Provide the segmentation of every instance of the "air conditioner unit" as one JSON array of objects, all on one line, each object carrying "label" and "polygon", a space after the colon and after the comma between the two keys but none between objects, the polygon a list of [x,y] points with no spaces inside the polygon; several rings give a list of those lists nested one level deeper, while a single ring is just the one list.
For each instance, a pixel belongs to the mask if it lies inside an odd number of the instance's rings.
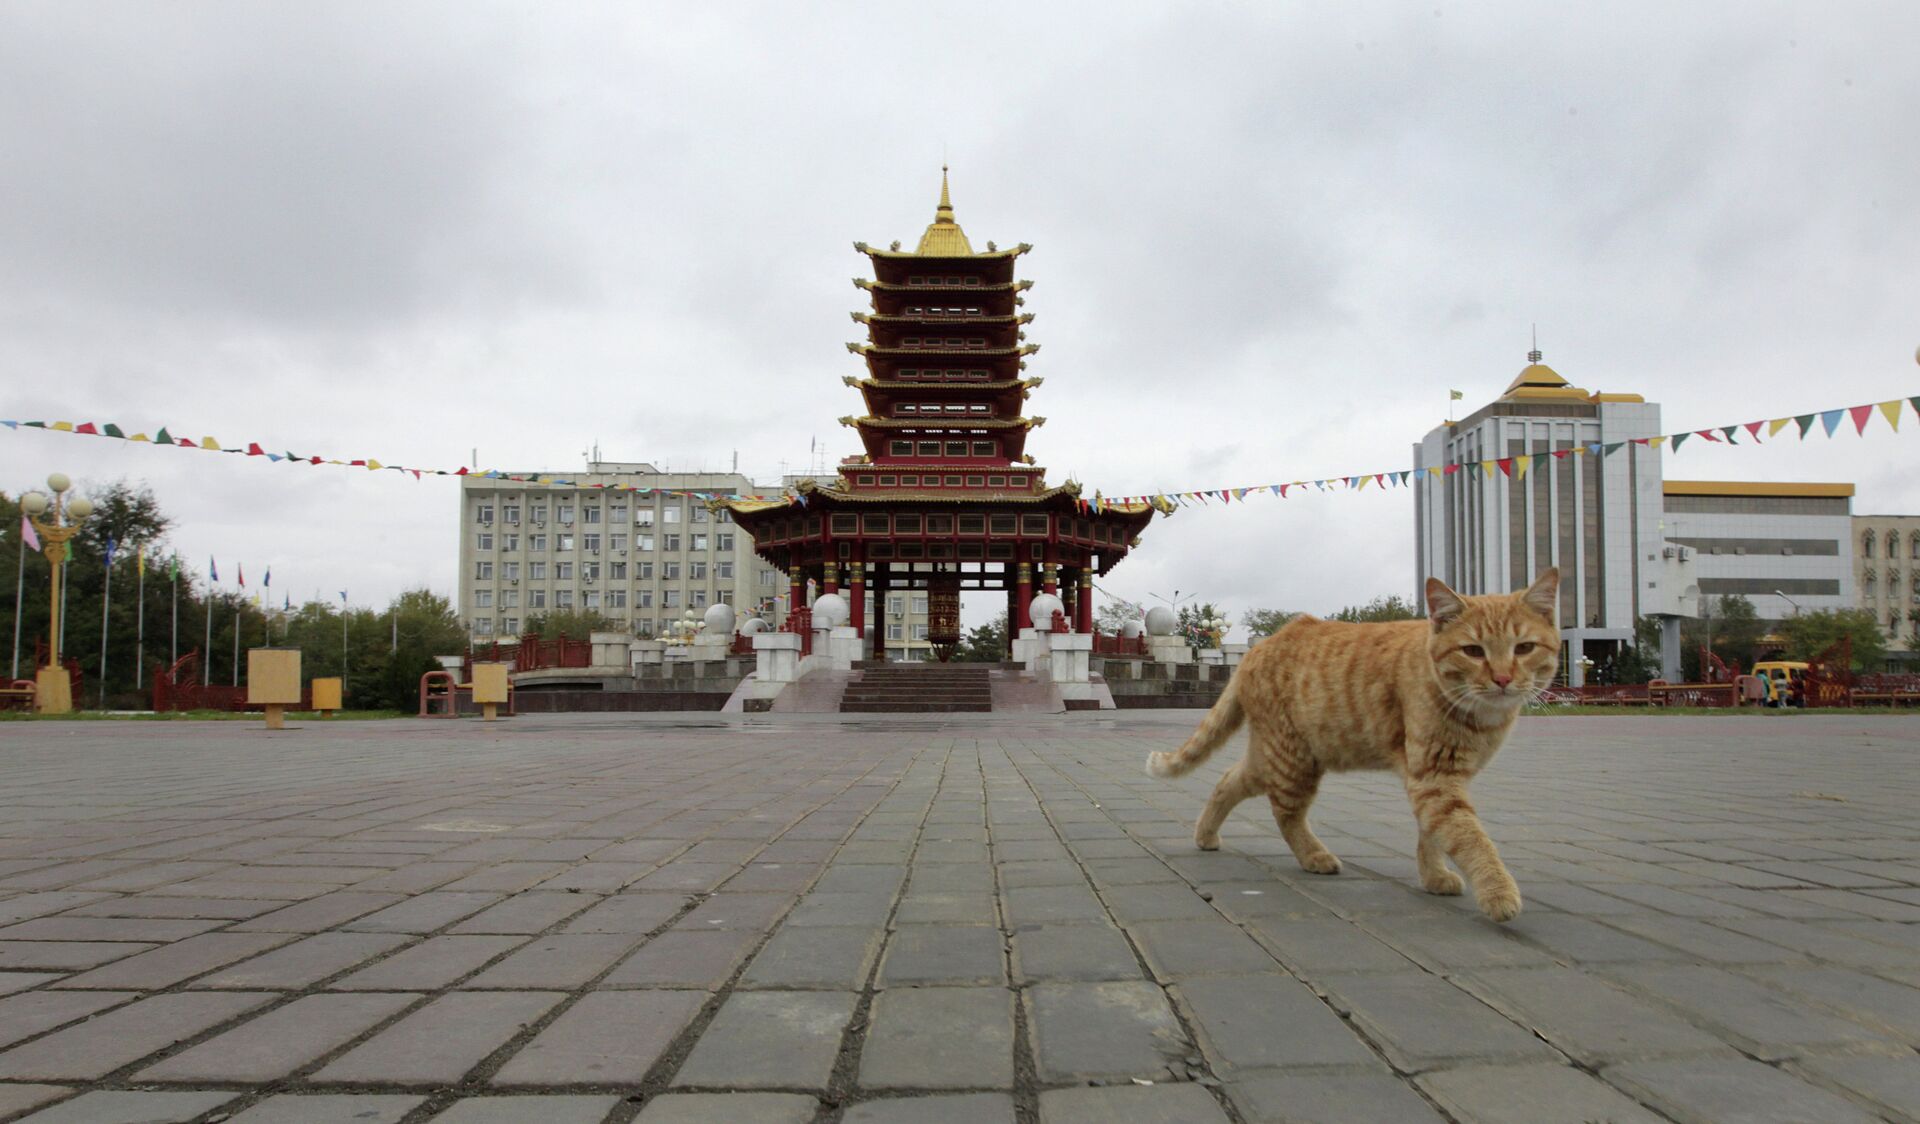
[{"label": "air conditioner unit", "polygon": [[589,553],[597,557],[600,553],[600,550],[597,548],[591,548]]},{"label": "air conditioner unit", "polygon": [[570,527],[574,526],[574,520],[563,520],[561,525],[565,527]]},{"label": "air conditioner unit", "polygon": [[1693,553],[1692,549],[1684,546],[1679,548],[1679,560],[1683,562],[1690,561],[1692,557]]},{"label": "air conditioner unit", "polygon": [[533,525],[537,527],[544,527],[547,522],[543,519],[533,519]]},{"label": "air conditioner unit", "polygon": [[481,520],[481,525],[491,527],[493,523],[493,519],[485,519]]},{"label": "air conditioner unit", "polygon": [[615,552],[618,557],[624,557],[628,554],[626,549],[620,549]]},{"label": "air conditioner unit", "polygon": [[509,580],[509,584],[517,586],[520,582],[520,579],[514,578]]},{"label": "air conditioner unit", "polygon": [[1663,549],[1662,553],[1662,557],[1670,560],[1675,558],[1677,553],[1675,548],[1670,546]]}]

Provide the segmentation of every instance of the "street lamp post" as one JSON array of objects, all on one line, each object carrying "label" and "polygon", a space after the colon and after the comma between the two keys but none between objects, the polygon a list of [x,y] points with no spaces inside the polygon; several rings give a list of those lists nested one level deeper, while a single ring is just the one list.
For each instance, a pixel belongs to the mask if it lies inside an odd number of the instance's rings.
[{"label": "street lamp post", "polygon": [[1780,590],[1775,589],[1773,593],[1789,603],[1793,608],[1795,617],[1800,616],[1801,608],[1794,599]]},{"label": "street lamp post", "polygon": [[36,710],[43,714],[67,714],[73,710],[71,679],[61,662],[60,646],[64,567],[68,554],[68,542],[80,531],[80,523],[92,514],[93,504],[83,497],[65,498],[72,482],[64,473],[53,473],[46,480],[52,496],[33,491],[22,497],[21,503],[42,543],[51,570],[51,597],[48,664],[36,671]]}]

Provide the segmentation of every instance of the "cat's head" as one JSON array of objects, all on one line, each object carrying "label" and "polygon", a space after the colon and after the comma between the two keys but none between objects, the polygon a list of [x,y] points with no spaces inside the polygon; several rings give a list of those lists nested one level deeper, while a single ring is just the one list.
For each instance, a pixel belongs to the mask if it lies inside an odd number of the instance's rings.
[{"label": "cat's head", "polygon": [[1428,644],[1438,682],[1448,699],[1483,711],[1516,709],[1552,682],[1557,670],[1560,640],[1556,617],[1559,581],[1558,569],[1548,568],[1523,592],[1504,595],[1460,596],[1436,578],[1428,578],[1425,592],[1431,627]]}]

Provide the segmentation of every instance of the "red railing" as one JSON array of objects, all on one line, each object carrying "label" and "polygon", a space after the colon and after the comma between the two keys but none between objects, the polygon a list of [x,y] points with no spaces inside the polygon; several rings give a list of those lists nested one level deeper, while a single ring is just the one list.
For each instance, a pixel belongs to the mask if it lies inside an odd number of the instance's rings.
[{"label": "red railing", "polygon": [[752,642],[753,638],[752,634],[737,633],[734,637],[729,650],[731,655],[752,656],[754,651]]},{"label": "red railing", "polygon": [[[199,653],[196,649],[179,658],[171,667],[156,667],[152,683],[152,709],[158,713],[201,710],[237,712],[263,708],[247,703],[247,686],[201,684],[200,679]],[[304,711],[311,710],[311,689],[310,685],[303,687],[301,701],[294,709]]]},{"label": "red railing", "polygon": [[1667,684],[1656,681],[1647,686],[1649,701],[1652,705],[1715,708],[1736,708],[1740,701],[1739,689],[1734,683],[1684,684]]},{"label": "red railing", "polygon": [[787,620],[781,630],[801,636],[800,656],[804,658],[812,653],[813,633],[810,607],[801,607],[790,610]]},{"label": "red railing", "polygon": [[1145,657],[1148,653],[1148,644],[1145,634],[1132,638],[1105,635],[1096,630],[1094,633],[1093,654],[1114,657]]},{"label": "red railing", "polygon": [[1541,695],[1541,701],[1562,704],[1597,705],[1648,705],[1650,701],[1648,685],[1644,684],[1624,685],[1570,687],[1558,686],[1550,688]]},{"label": "red railing", "polygon": [[1851,691],[1854,703],[1905,705],[1920,703],[1920,675],[1905,673],[1869,673],[1856,675]]}]

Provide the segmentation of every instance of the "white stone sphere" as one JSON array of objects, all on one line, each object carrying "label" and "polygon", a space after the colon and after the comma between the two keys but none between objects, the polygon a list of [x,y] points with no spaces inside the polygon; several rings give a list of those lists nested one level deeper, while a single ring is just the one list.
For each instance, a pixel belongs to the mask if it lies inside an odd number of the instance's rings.
[{"label": "white stone sphere", "polygon": [[1167,636],[1172,635],[1176,622],[1176,616],[1170,608],[1163,606],[1156,606],[1148,610],[1145,620],[1146,632],[1152,636]]},{"label": "white stone sphere", "polygon": [[1120,637],[1127,639],[1137,639],[1143,631],[1143,622],[1138,619],[1129,619],[1122,624],[1120,631]]},{"label": "white stone sphere", "polygon": [[716,602],[706,609],[704,616],[706,631],[712,634],[731,637],[734,633],[736,618],[735,608],[731,605],[723,602]]},{"label": "white stone sphere", "polygon": [[1064,612],[1064,602],[1057,596],[1043,592],[1032,599],[1029,606],[1029,616],[1034,628],[1044,630],[1051,626],[1054,612]]},{"label": "white stone sphere", "polygon": [[739,628],[739,632],[744,635],[756,635],[766,632],[769,626],[764,619],[755,616],[747,619]]},{"label": "white stone sphere", "polygon": [[830,629],[844,624],[850,619],[850,609],[845,599],[838,594],[823,594],[816,598],[812,606],[814,628]]}]

